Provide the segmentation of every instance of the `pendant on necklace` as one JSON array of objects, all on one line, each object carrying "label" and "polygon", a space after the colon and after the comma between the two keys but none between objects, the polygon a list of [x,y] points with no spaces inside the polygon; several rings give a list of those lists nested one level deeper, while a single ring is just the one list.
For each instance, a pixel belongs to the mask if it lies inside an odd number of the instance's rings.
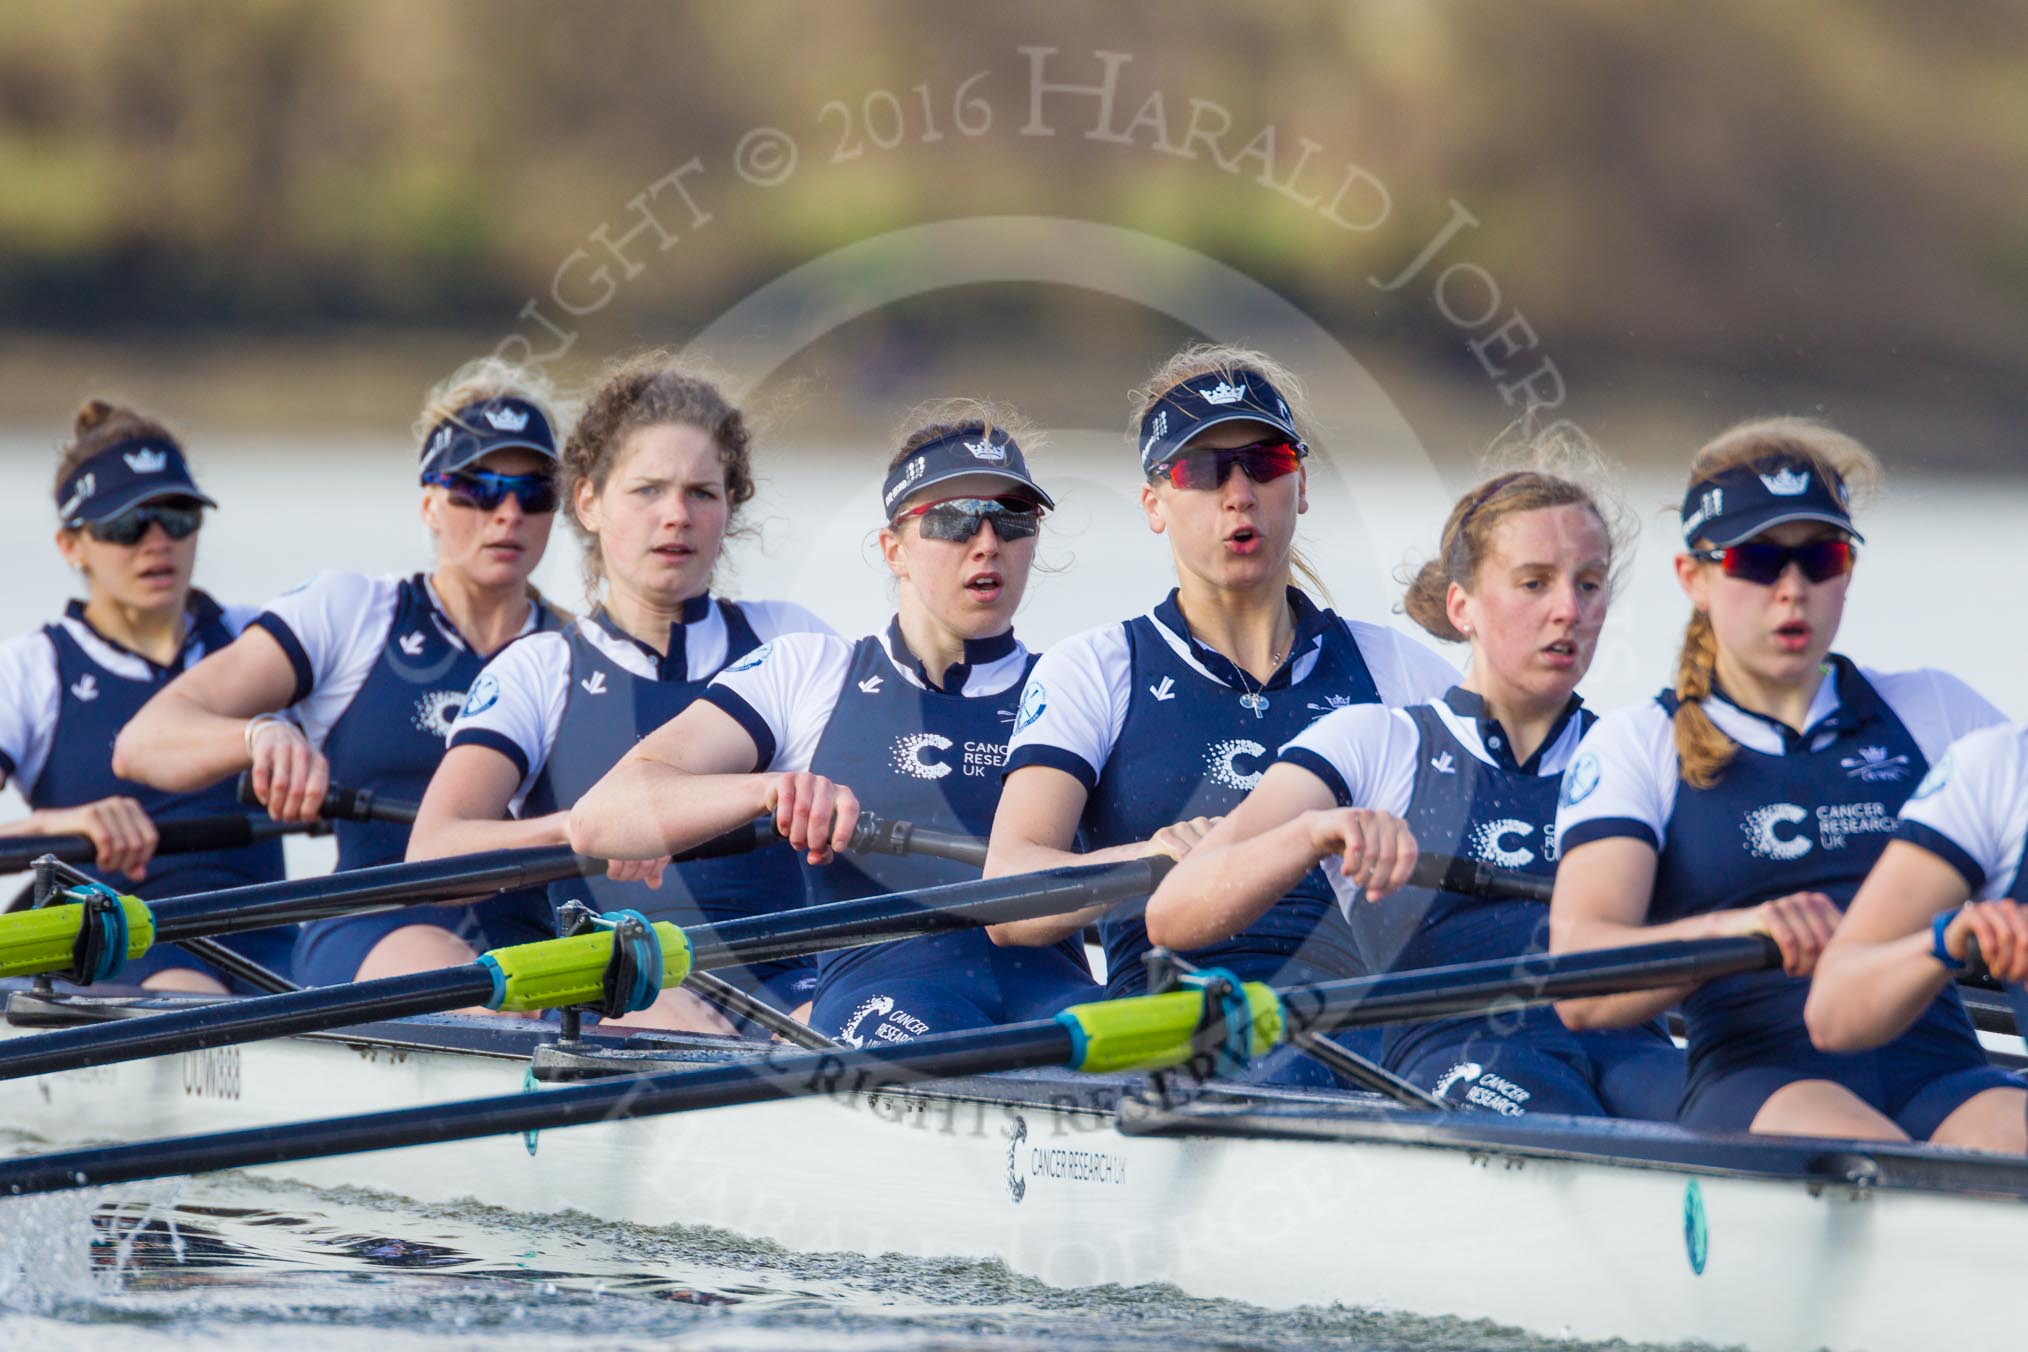
[{"label": "pendant on necklace", "polygon": [[1261,718],[1270,703],[1265,695],[1257,692],[1249,692],[1241,696],[1239,702],[1246,708],[1252,711],[1257,720]]}]

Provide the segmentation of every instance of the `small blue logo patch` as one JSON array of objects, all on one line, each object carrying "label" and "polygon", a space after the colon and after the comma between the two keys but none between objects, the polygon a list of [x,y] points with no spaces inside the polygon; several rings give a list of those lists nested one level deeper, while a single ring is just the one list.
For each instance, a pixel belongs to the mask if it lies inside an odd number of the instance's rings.
[{"label": "small blue logo patch", "polygon": [[1698,1180],[1692,1178],[1687,1183],[1684,1202],[1683,1223],[1686,1251],[1693,1274],[1701,1276],[1707,1265],[1709,1250],[1708,1223]]},{"label": "small blue logo patch", "polygon": [[762,644],[726,668],[727,672],[735,673],[754,669],[763,664],[771,654],[773,646],[771,642]]},{"label": "small blue logo patch", "polygon": [[1031,680],[1022,693],[1019,709],[1019,714],[1015,729],[1017,733],[1034,724],[1046,710],[1046,687],[1042,682]]},{"label": "small blue logo patch", "polygon": [[1931,769],[1914,790],[1909,801],[1917,801],[1928,798],[1945,787],[1953,776],[1955,765],[1955,749],[1946,752],[1942,759]]},{"label": "small blue logo patch", "polygon": [[459,718],[468,718],[484,712],[498,702],[500,694],[500,686],[496,676],[483,672],[474,682],[467,693]]},{"label": "small blue logo patch", "polygon": [[1587,752],[1579,756],[1566,770],[1562,783],[1560,798],[1561,805],[1566,808],[1573,807],[1587,799],[1597,788],[1602,776],[1597,758],[1593,753]]}]

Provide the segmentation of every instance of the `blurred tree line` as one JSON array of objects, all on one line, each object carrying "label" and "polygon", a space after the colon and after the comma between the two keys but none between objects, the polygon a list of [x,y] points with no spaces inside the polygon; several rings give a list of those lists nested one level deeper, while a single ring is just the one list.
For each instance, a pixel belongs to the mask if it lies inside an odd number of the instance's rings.
[{"label": "blurred tree line", "polygon": [[[1410,265],[1461,205],[1477,222],[1456,240],[1559,345],[1726,366],[1906,362],[2013,378],[2028,351],[2028,12],[2018,4],[1905,5],[1888,0],[1712,0],[1696,5],[1631,5],[1618,0],[1221,6],[692,3],[503,0],[8,0],[0,4],[0,316],[10,328],[102,334],[181,325],[273,331],[358,322],[496,328],[556,288],[560,265],[602,224],[624,228],[630,200],[696,156],[703,167],[683,183],[715,220],[695,229],[672,196],[665,222],[686,236],[612,305],[682,328],[788,266],[886,228],[979,213],[1059,214],[1142,229],[1228,260],[1343,330],[1456,339],[1426,288],[1373,286]],[[1044,110],[1053,135],[1028,137],[1032,68],[1021,47],[1053,46],[1051,78],[1089,83],[1120,52],[1117,127],[1161,93],[1172,152],[1090,136],[1094,99],[1054,96]],[[1355,231],[1256,181],[1294,164],[1302,137],[1312,141],[1315,191],[1355,164],[1387,188],[1386,219]],[[1276,164],[1174,154],[1195,98],[1230,113],[1229,155],[1272,125]],[[753,187],[730,168],[742,135],[765,124],[795,136],[800,160],[779,187]],[[959,83],[976,71],[992,128],[970,137],[952,125]],[[855,133],[863,154],[830,162]]]}]

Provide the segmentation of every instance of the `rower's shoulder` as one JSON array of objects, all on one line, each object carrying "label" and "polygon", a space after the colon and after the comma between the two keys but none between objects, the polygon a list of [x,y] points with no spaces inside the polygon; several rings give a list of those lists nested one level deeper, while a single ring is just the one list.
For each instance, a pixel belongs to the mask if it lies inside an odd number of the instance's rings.
[{"label": "rower's shoulder", "polygon": [[1123,621],[1114,621],[1087,629],[1052,642],[1045,651],[1029,650],[1035,653],[1038,669],[1061,672],[1083,669],[1104,671],[1125,670],[1133,658],[1127,627],[1142,616]]},{"label": "rower's shoulder", "polygon": [[1350,618],[1331,612],[1356,647],[1380,687],[1382,703],[1399,707],[1439,697],[1458,681],[1459,671],[1447,658],[1410,635],[1386,624]]},{"label": "rower's shoulder", "polygon": [[1999,711],[1971,684],[1949,671],[1931,667],[1887,671],[1861,666],[1856,669],[1877,694],[1899,713],[1909,709],[1927,709],[1948,712],[1970,711],[1980,716],[1980,727],[1999,721]]},{"label": "rower's shoulder", "polygon": [[804,634],[836,636],[836,632],[828,622],[800,603],[777,599],[736,600],[732,603],[744,616],[760,640],[766,642],[791,635]]},{"label": "rower's shoulder", "polygon": [[395,600],[408,579],[395,575],[371,575],[346,569],[322,569],[273,599],[260,609],[266,612],[288,615],[312,612],[332,614],[353,614],[387,605]]},{"label": "rower's shoulder", "polygon": [[40,627],[0,642],[0,669],[11,673],[45,667],[53,670],[57,659],[54,642],[46,629]]}]

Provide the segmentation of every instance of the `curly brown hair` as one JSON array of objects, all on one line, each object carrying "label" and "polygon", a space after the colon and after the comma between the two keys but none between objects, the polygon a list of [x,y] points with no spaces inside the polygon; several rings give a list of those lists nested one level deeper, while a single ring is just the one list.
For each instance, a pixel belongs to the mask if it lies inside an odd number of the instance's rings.
[{"label": "curly brown hair", "polygon": [[642,428],[665,425],[691,426],[707,434],[717,447],[732,520],[757,491],[751,464],[751,432],[745,414],[728,400],[716,383],[665,351],[650,351],[628,357],[612,365],[591,391],[562,451],[562,501],[573,506],[568,518],[584,543],[583,566],[588,595],[595,594],[604,576],[598,537],[581,522],[575,508],[580,485],[589,484],[594,495],[601,493],[621,457],[630,434]]}]

